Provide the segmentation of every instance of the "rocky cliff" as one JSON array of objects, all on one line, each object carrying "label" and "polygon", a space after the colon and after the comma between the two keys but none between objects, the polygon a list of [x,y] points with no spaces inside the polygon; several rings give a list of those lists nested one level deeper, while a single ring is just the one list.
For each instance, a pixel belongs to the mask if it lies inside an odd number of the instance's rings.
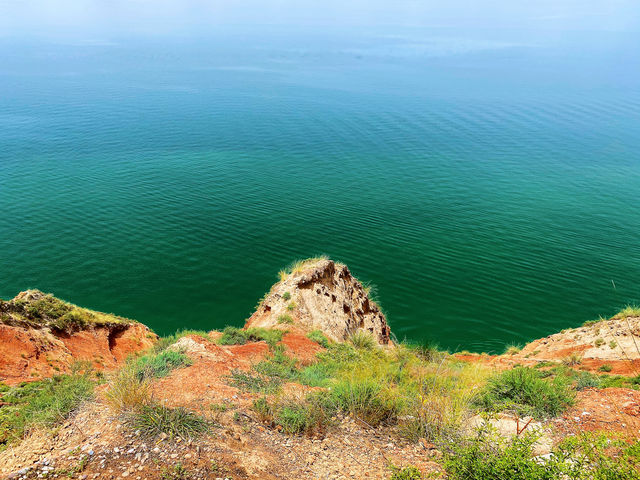
[{"label": "rocky cliff", "polygon": [[340,342],[346,340],[349,336],[358,331],[369,332],[380,345],[391,345],[390,330],[384,315],[376,303],[370,299],[367,291],[359,281],[352,275],[347,266],[325,258],[319,258],[296,263],[290,270],[281,272],[281,281],[274,285],[247,322],[246,327],[290,328],[292,324],[306,330],[321,330],[329,339]]}]

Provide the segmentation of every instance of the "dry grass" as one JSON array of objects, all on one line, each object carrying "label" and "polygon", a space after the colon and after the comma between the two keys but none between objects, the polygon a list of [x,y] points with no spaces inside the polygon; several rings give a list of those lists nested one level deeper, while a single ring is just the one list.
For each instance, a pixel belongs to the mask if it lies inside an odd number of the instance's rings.
[{"label": "dry grass", "polygon": [[306,269],[313,265],[325,260],[329,260],[328,256],[323,255],[323,256],[309,258],[307,259],[294,261],[294,262],[284,269],[280,270],[278,274],[280,281],[283,281],[291,275],[296,275],[302,273]]},{"label": "dry grass", "polygon": [[108,388],[104,394],[106,403],[115,411],[119,413],[124,413],[141,410],[145,406],[150,405],[152,401],[151,390],[151,380],[148,376],[140,374],[140,371],[134,363],[130,362],[113,374],[109,380]]}]

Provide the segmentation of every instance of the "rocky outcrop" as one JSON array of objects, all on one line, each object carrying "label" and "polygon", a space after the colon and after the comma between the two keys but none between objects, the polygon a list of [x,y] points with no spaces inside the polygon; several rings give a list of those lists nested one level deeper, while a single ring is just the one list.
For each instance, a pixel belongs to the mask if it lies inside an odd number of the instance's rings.
[{"label": "rocky outcrop", "polygon": [[0,381],[11,385],[24,381],[35,380],[70,371],[72,365],[78,361],[89,361],[96,370],[110,369],[122,364],[128,356],[151,347],[158,338],[146,326],[125,318],[81,308],[36,290],[22,292],[11,301],[0,301]]},{"label": "rocky outcrop", "polygon": [[370,333],[380,345],[391,345],[390,332],[384,315],[376,303],[371,300],[362,284],[352,275],[346,265],[322,258],[301,262],[295,266],[290,273],[283,272],[281,281],[274,285],[247,322],[246,327],[289,328],[293,325],[308,331],[321,330],[329,339],[340,342],[345,340],[352,334],[360,330]]}]

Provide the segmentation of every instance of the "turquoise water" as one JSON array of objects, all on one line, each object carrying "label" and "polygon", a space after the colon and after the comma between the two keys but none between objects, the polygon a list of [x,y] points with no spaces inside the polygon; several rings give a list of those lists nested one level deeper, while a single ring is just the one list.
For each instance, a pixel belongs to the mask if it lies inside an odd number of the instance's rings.
[{"label": "turquoise water", "polygon": [[596,31],[558,35],[512,29],[462,31],[454,26],[370,26],[331,28],[282,26],[276,27],[228,27],[179,33],[135,34],[116,28],[100,35],[46,36],[27,31],[0,37],[0,298],[9,298],[25,288],[39,288],[78,304],[139,319],[163,335],[179,328],[207,329],[242,324],[282,267],[293,260],[323,253],[346,263],[361,280],[372,283],[397,337],[435,341],[447,348],[495,351],[575,325],[640,300],[640,35],[633,32]]}]

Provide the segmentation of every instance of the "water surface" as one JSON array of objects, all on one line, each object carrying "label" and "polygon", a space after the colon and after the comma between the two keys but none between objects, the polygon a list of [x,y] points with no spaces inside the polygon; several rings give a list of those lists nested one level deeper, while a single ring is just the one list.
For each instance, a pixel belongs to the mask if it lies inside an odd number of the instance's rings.
[{"label": "water surface", "polygon": [[78,304],[139,319],[163,335],[182,327],[207,329],[242,324],[282,267],[293,260],[323,253],[346,263],[361,280],[372,283],[397,337],[417,341],[431,339],[448,348],[493,351],[555,332],[640,300],[640,51],[640,36],[634,31],[592,31],[463,28],[455,25],[387,25],[380,19],[367,25],[221,25],[208,29],[206,18],[199,18],[192,29],[140,33],[112,24],[95,33],[82,30],[47,35],[26,28],[0,37],[0,298],[7,298],[33,286]]}]

